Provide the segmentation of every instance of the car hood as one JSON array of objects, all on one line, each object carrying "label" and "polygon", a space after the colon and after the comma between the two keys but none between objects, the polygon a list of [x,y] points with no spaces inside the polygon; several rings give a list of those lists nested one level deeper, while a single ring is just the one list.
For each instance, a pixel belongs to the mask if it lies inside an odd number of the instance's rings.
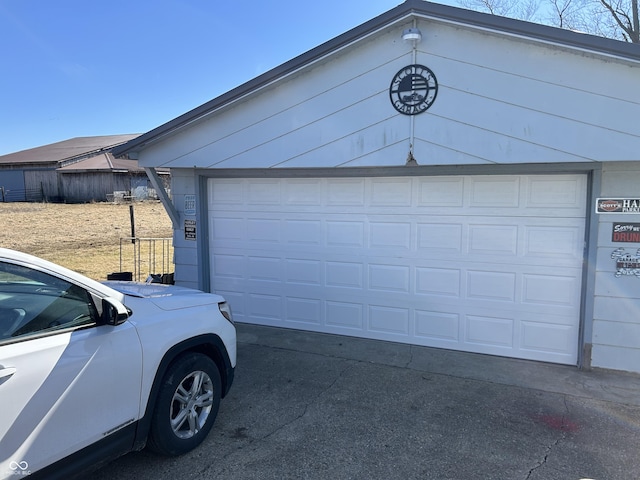
[{"label": "car hood", "polygon": [[174,310],[197,306],[217,304],[225,300],[220,295],[208,293],[193,289],[172,285],[149,283],[143,283],[123,281],[107,281],[102,284],[121,293],[128,297],[147,299],[160,308],[166,310]]}]

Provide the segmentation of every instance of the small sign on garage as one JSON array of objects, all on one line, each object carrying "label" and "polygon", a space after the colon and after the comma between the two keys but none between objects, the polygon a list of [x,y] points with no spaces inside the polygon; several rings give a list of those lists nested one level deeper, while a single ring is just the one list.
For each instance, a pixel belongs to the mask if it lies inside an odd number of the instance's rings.
[{"label": "small sign on garage", "polygon": [[612,213],[635,214],[640,213],[640,198],[621,198],[617,199],[609,198],[598,198],[596,201],[596,213]]},{"label": "small sign on garage", "polygon": [[640,243],[640,223],[613,223],[612,230],[612,242],[636,243]]},{"label": "small sign on garage", "polygon": [[184,230],[185,240],[195,240],[197,239],[196,230],[196,220],[189,219],[185,219],[184,222]]},{"label": "small sign on garage", "polygon": [[192,194],[188,194],[190,195],[185,195],[184,202],[184,214],[187,216],[195,216],[196,214],[196,196]]}]

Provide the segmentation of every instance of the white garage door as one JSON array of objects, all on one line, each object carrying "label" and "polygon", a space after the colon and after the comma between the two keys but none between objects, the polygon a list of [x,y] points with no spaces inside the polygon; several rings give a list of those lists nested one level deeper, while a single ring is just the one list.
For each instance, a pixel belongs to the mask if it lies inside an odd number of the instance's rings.
[{"label": "white garage door", "polygon": [[340,178],[209,179],[209,217],[212,288],[229,298],[237,321],[331,333],[576,365],[577,360],[587,184],[585,175],[534,175],[526,176],[484,176]]}]

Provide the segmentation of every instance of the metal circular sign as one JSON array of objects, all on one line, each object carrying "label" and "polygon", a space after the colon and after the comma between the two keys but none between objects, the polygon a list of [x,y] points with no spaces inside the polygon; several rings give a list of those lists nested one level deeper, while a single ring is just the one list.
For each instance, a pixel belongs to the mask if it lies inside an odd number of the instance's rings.
[{"label": "metal circular sign", "polygon": [[433,72],[428,68],[422,65],[414,64],[403,68],[394,76],[389,89],[390,100],[395,109],[399,112],[406,115],[416,115],[424,112],[432,105],[436,98],[438,87],[437,80]]}]

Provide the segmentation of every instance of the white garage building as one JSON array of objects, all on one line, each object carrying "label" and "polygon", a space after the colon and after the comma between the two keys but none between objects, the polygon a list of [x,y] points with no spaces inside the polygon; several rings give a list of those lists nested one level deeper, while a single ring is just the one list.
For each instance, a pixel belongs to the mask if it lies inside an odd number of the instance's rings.
[{"label": "white garage building", "polygon": [[174,225],[176,284],[221,292],[230,300],[238,321],[574,365],[640,372],[640,239],[634,236],[640,217],[633,200],[640,197],[640,46],[417,0],[409,0],[378,17],[121,146],[114,153],[136,158],[153,178],[155,167],[171,168],[173,199],[163,198]]}]

